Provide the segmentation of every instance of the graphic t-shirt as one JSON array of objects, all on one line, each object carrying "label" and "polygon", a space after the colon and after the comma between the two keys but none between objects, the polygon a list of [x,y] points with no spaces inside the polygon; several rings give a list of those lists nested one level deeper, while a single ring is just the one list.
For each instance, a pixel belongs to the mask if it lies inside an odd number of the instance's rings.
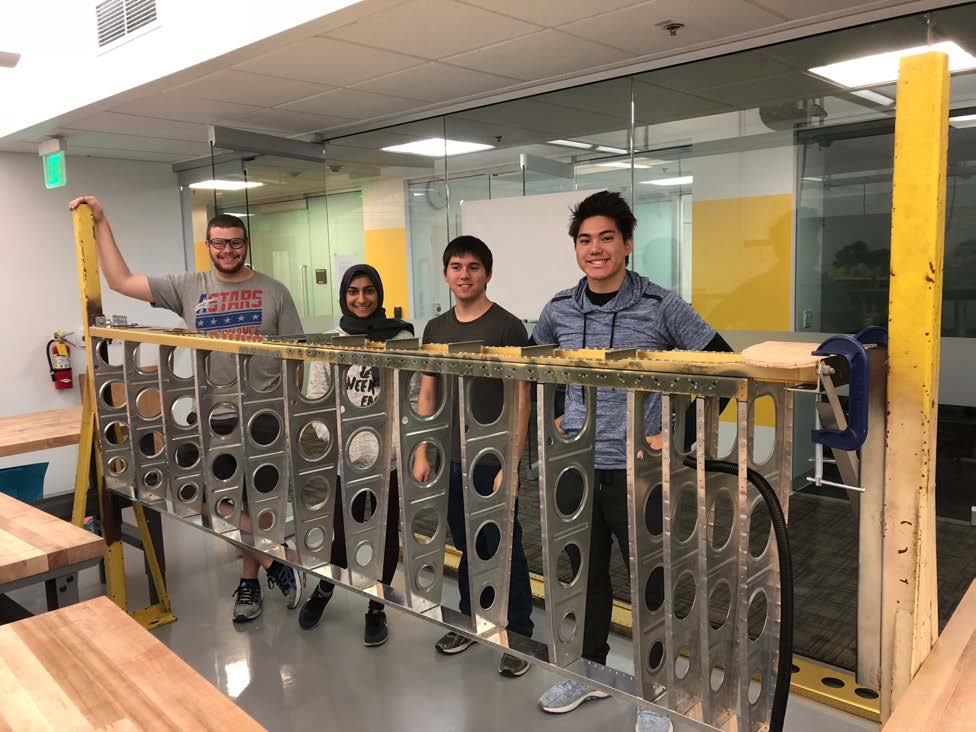
[{"label": "graphic t-shirt", "polygon": [[[189,330],[205,333],[220,332],[231,336],[300,334],[304,331],[293,300],[287,289],[281,282],[257,272],[244,282],[224,282],[211,270],[149,277],[153,306],[168,309],[183,318]],[[275,387],[280,379],[281,361],[273,358],[255,358],[250,373],[254,388],[264,391]],[[220,383],[232,381],[236,377],[234,356],[230,354],[213,353],[210,364],[211,378]]]}]

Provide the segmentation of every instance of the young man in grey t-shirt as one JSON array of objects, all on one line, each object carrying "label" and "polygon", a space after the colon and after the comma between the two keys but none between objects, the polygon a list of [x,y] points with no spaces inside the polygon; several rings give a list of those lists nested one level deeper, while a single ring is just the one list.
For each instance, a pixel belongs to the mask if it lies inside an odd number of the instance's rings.
[{"label": "young man in grey t-shirt", "polygon": [[[151,276],[132,274],[117,246],[102,206],[95,197],[83,196],[68,203],[71,210],[83,203],[89,205],[93,213],[99,262],[110,288],[120,293],[172,311],[183,318],[189,330],[224,333],[230,335],[262,335],[301,334],[302,327],[293,299],[283,283],[245,267],[248,239],[246,228],[239,218],[224,213],[209,220],[206,238],[212,266],[210,271]],[[298,571],[263,554],[243,550],[243,566],[233,616],[234,622],[248,622],[261,614],[262,599],[258,575],[259,567],[265,567],[270,587],[278,586],[291,609],[297,607],[301,599],[301,576]],[[268,358],[253,359],[250,373],[257,389],[265,390],[274,386],[280,378],[280,360]],[[236,378],[234,357],[230,354],[213,353],[210,360],[210,376],[217,383],[228,383]],[[225,417],[216,412],[207,421],[219,434],[226,434],[236,426],[237,415],[230,411]],[[249,515],[241,511],[241,529],[250,531]],[[293,548],[289,546],[289,553],[297,561]]]}]

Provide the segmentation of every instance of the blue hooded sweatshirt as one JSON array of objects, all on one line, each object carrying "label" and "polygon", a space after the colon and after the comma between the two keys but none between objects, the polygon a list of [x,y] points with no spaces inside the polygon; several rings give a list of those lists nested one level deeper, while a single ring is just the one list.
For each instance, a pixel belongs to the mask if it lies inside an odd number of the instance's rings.
[{"label": "blue hooded sweatshirt", "polygon": [[[599,307],[586,297],[587,279],[583,277],[575,287],[559,292],[544,308],[532,333],[532,340],[537,344],[554,344],[561,349],[600,348],[638,348],[644,350],[703,350],[716,333],[689,304],[676,294],[631,271],[627,271],[626,276],[615,298]],[[597,390],[595,467],[601,469],[626,469],[627,391],[601,388]],[[581,388],[569,387],[566,394],[565,412],[561,425],[565,433],[574,434],[581,426],[585,415]],[[645,431],[648,436],[661,431],[661,395],[655,394],[646,400]]]}]

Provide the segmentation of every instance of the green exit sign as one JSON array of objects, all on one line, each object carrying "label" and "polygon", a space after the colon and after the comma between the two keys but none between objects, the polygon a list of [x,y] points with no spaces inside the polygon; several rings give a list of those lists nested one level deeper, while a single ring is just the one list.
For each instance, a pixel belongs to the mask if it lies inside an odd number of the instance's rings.
[{"label": "green exit sign", "polygon": [[46,189],[51,189],[65,186],[67,182],[65,155],[64,149],[44,156],[42,157],[43,162],[45,183]]}]

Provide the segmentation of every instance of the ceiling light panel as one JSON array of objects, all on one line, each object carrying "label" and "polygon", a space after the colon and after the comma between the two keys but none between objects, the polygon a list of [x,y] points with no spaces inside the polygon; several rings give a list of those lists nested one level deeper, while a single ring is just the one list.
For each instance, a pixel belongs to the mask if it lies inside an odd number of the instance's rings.
[{"label": "ceiling light panel", "polygon": [[201,181],[189,184],[190,189],[200,189],[224,191],[234,191],[259,187],[264,185],[264,183],[255,181],[244,181],[222,180],[209,180]]},{"label": "ceiling light panel", "polygon": [[382,148],[382,151],[388,152],[410,154],[431,157],[438,157],[459,155],[493,149],[495,146],[479,143],[450,140],[446,140],[442,138],[429,138],[408,143]]},{"label": "ceiling light panel", "polygon": [[641,181],[642,184],[647,184],[659,186],[678,186],[691,185],[693,182],[693,176],[681,176],[679,177],[665,178],[653,180]]},{"label": "ceiling light panel", "polygon": [[957,72],[976,68],[976,57],[964,50],[956,42],[947,41],[925,46],[916,47],[857,58],[809,69],[814,74],[848,88],[864,87],[897,81],[900,58],[916,55],[930,51],[941,51],[948,54],[949,72]]}]

